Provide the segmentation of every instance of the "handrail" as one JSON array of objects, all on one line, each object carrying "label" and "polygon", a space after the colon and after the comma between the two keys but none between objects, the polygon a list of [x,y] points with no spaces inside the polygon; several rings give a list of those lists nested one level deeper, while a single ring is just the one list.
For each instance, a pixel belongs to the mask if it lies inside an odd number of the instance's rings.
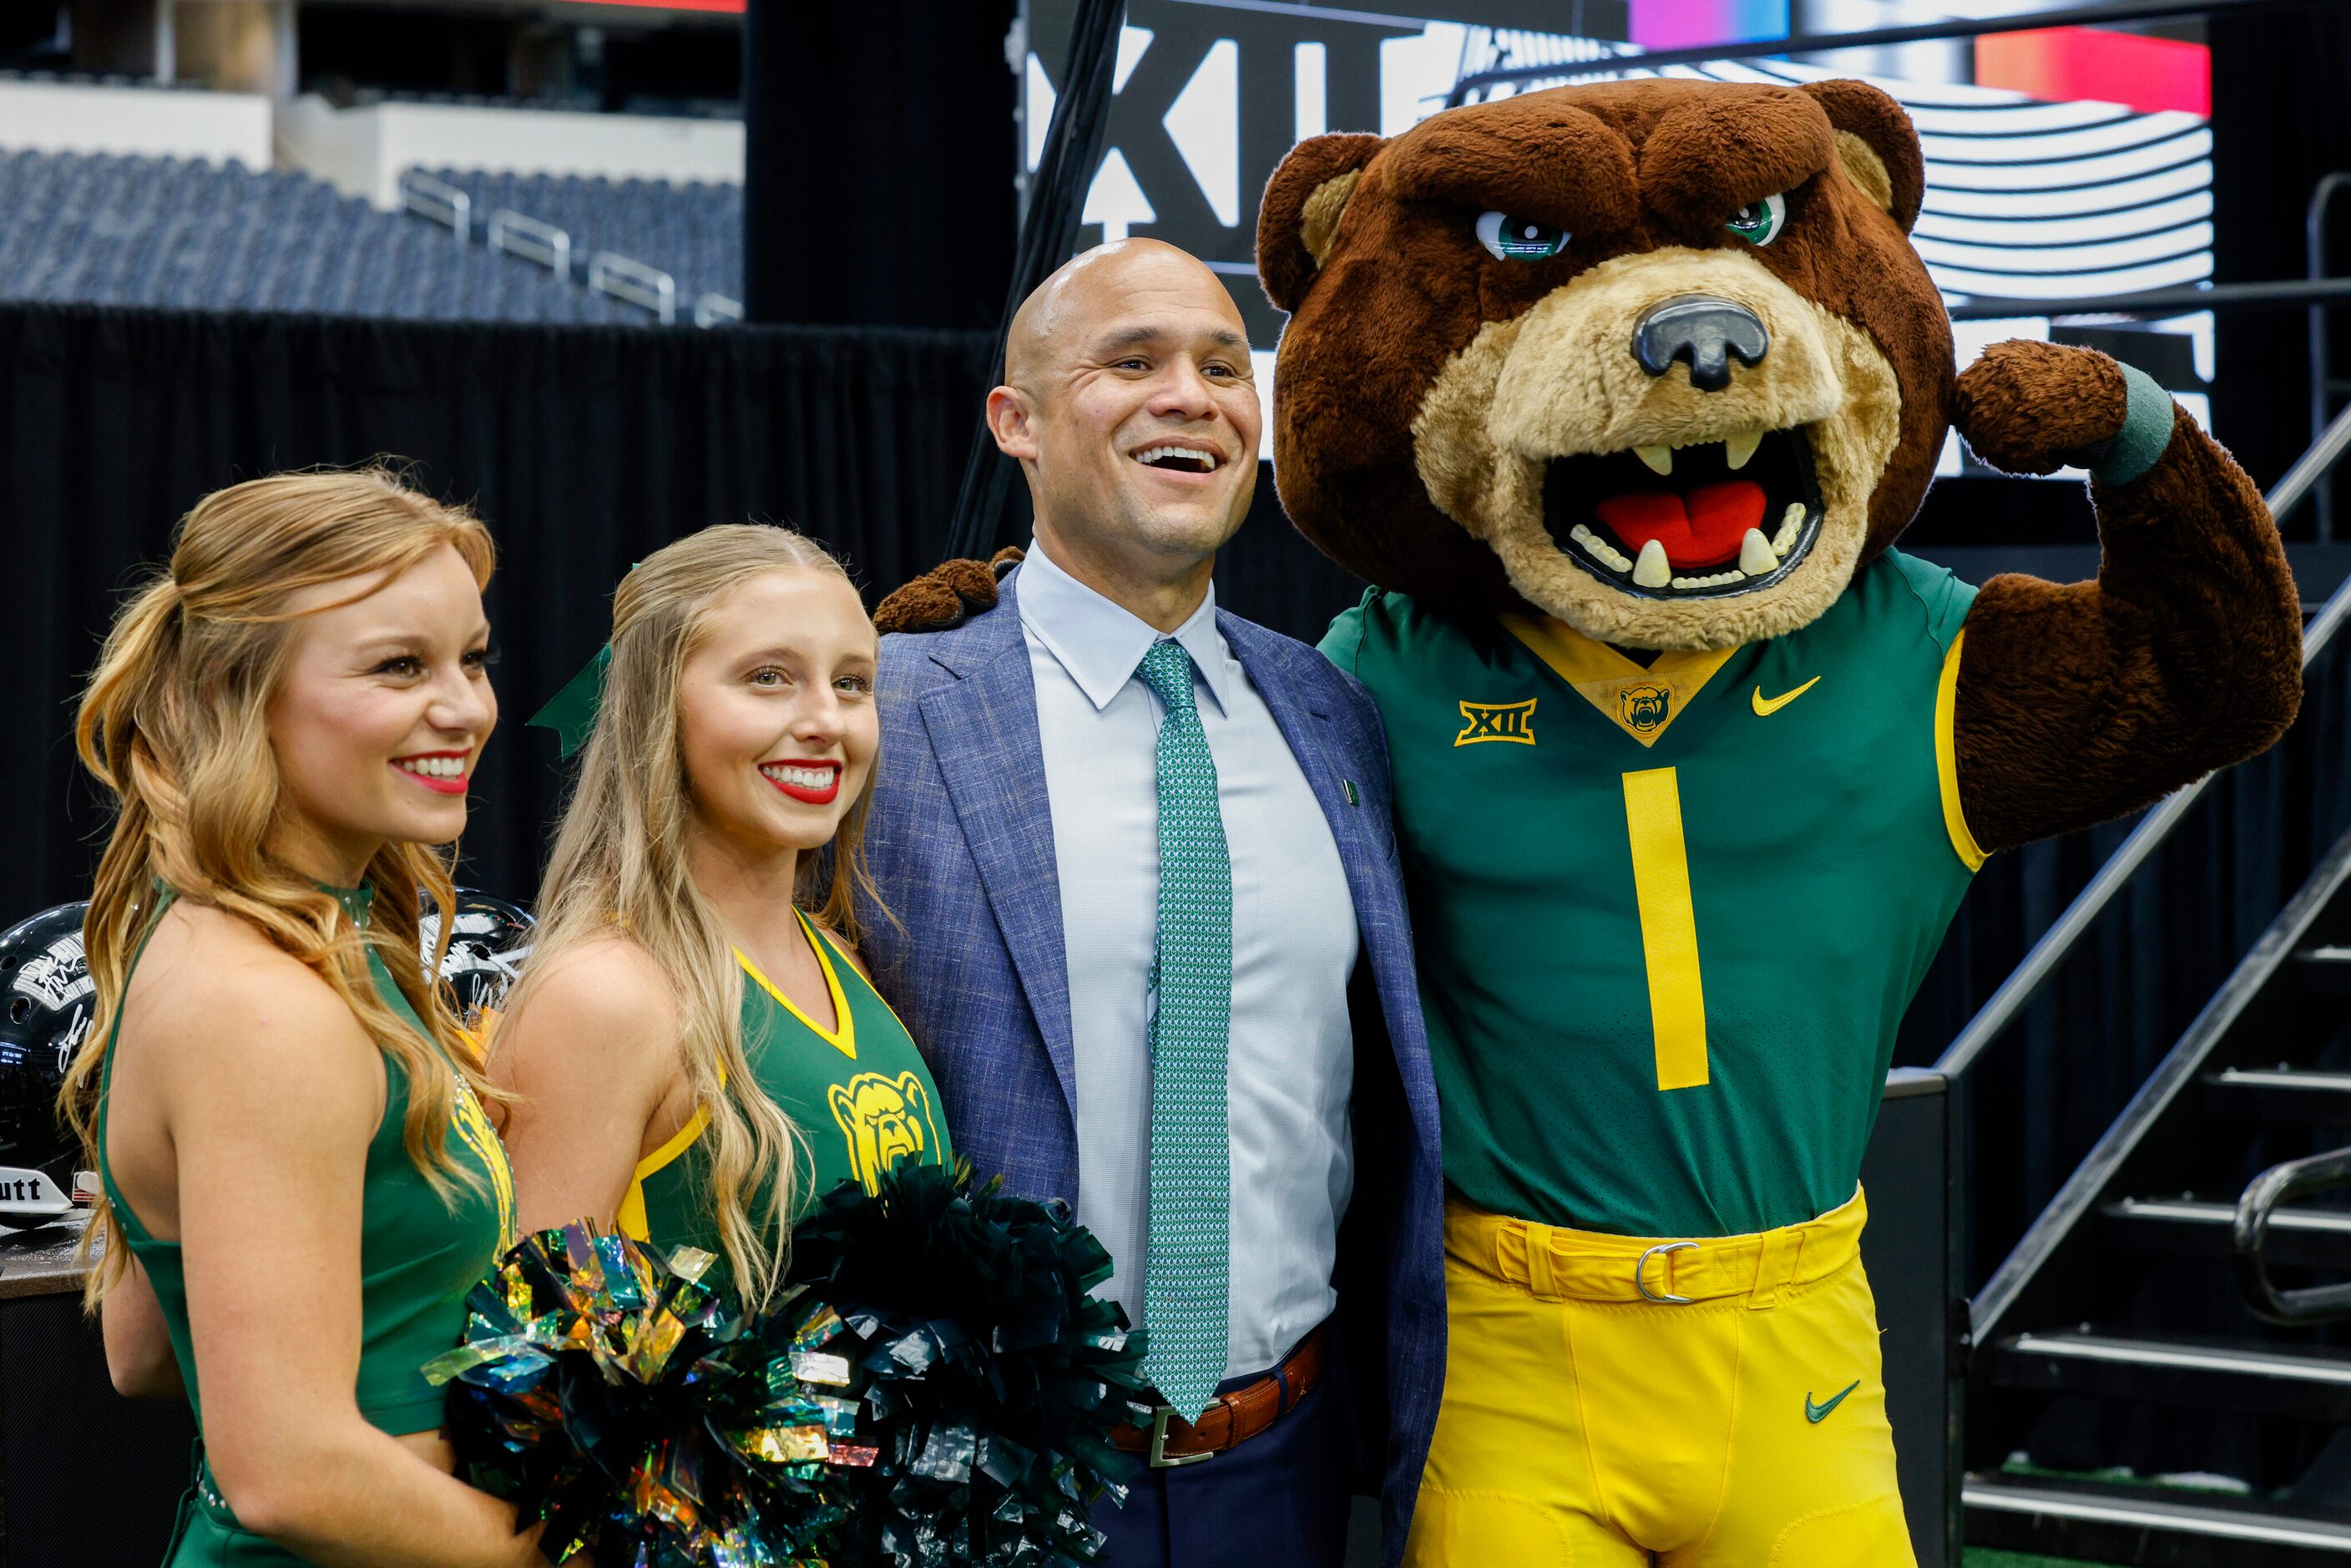
[{"label": "handrail", "polygon": [[2341,1187],[2351,1181],[2351,1149],[2337,1149],[2276,1166],[2262,1172],[2244,1189],[2231,1221],[2232,1271],[2242,1301],[2254,1316],[2273,1324],[2293,1325],[2337,1321],[2351,1314],[2351,1283],[2280,1290],[2270,1278],[2263,1247],[2277,1207],[2287,1199]]},{"label": "handrail", "polygon": [[568,231],[510,208],[501,208],[490,214],[485,241],[491,250],[507,252],[541,264],[560,278],[569,279],[571,243]]},{"label": "handrail", "polygon": [[[2138,868],[2175,829],[2210,782],[2210,775],[2178,789],[2147,812],[2136,828],[1934,1064],[1954,1081],[1962,1080],[1992,1040],[2007,1030],[2052,977],[2074,946]],[[2345,408],[2263,499],[2274,518],[2288,515],[2351,448],[2351,407]],[[2304,632],[2303,664],[2305,670],[2351,616],[2351,577],[2346,577]]]},{"label": "handrail", "polygon": [[402,174],[399,186],[404,210],[449,226],[461,242],[470,239],[472,201],[466,193],[451,184],[413,170]]},{"label": "handrail", "polygon": [[673,275],[617,253],[601,250],[590,258],[588,284],[590,287],[653,311],[664,325],[674,325],[676,318],[676,287]]},{"label": "handrail", "polygon": [[1695,64],[1970,37],[1991,34],[2077,26],[2107,26],[2220,14],[2242,15],[2313,5],[2319,0],[2131,0],[2123,4],[2090,5],[1979,20],[1958,19],[1835,34],[1791,35],[1776,39],[1728,41],[1713,45],[1638,52],[1593,60],[1495,68],[1462,77],[1447,95],[1446,108],[1460,107],[1471,92],[1499,85],[1682,64]]}]

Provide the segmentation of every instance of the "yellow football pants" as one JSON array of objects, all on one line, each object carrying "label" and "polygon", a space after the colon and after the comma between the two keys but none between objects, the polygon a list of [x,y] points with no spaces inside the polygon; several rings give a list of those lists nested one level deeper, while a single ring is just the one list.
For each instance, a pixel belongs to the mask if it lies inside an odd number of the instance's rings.
[{"label": "yellow football pants", "polygon": [[[1653,1551],[1663,1568],[1916,1568],[1898,1494],[1874,1303],[1857,1253],[1865,1210],[1861,1196],[1807,1225],[1659,1252],[1664,1243],[1544,1227],[1450,1204],[1446,1227],[1449,1343],[1446,1390],[1406,1550],[1405,1568],[1645,1568]],[[1650,1295],[1688,1297],[1687,1305],[1644,1299]]]}]

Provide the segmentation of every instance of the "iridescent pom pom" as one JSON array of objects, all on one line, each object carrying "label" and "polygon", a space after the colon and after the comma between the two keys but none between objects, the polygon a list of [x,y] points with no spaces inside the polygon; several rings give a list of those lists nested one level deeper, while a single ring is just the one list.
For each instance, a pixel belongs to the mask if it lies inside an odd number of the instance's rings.
[{"label": "iridescent pom pom", "polygon": [[854,1443],[834,1444],[854,1431],[856,1406],[801,1368],[820,1372],[841,1359],[820,1347],[842,1332],[837,1317],[799,1291],[760,1317],[747,1317],[705,1279],[716,1260],[709,1253],[682,1248],[671,1260],[583,1223],[525,1238],[469,1295],[465,1342],[424,1367],[430,1382],[451,1385],[444,1427],[471,1484],[517,1505],[518,1525],[547,1521],[540,1546],[551,1562],[585,1548],[601,1568],[775,1568],[818,1563],[845,1509],[839,1478],[872,1458]]}]

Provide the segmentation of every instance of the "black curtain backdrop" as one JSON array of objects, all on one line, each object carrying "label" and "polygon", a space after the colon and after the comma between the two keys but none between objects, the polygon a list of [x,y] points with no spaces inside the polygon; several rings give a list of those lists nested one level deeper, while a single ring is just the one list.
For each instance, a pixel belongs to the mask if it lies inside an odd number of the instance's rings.
[{"label": "black curtain backdrop", "polygon": [[[664,541],[711,523],[752,517],[800,527],[843,553],[870,599],[936,563],[989,365],[987,334],[883,329],[749,328],[726,331],[535,327],[0,306],[0,402],[10,571],[0,630],[0,716],[16,739],[0,757],[0,920],[83,894],[106,819],[70,752],[71,705],[120,595],[165,549],[172,524],[206,490],[280,469],[390,456],[414,464],[414,481],[438,497],[472,503],[498,538],[502,565],[491,589],[504,726],[481,768],[460,878],[496,892],[528,898],[564,781],[552,737],[522,723],[598,646],[609,623],[609,592],[629,565]],[[2303,722],[2282,750],[2225,778],[2045,1002],[1987,1061],[1977,1088],[1977,1278],[1995,1264],[2304,874],[2314,853],[2351,822],[2351,686],[2333,656],[2317,671]],[[1993,859],[1980,878],[1901,1032],[1900,1062],[1931,1061],[2127,830],[2116,825]],[[1220,603],[1310,642],[1361,590],[1290,528],[1263,474],[1250,520],[1218,564]],[[1993,497],[1959,481],[1938,487],[1920,529],[1931,538],[1938,515],[1985,517]]]},{"label": "black curtain backdrop", "polygon": [[1006,37],[1016,17],[1012,0],[859,0],[852,5],[792,0],[751,0],[745,17],[745,305],[753,321],[897,325],[994,330],[1010,277],[1018,217],[1011,177],[1020,160],[1014,71],[1006,65]]}]

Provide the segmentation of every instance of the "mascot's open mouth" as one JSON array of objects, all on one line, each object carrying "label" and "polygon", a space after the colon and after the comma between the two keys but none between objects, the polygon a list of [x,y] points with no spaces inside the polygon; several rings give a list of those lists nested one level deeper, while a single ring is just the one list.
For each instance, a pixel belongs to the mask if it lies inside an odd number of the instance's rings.
[{"label": "mascot's open mouth", "polygon": [[1801,427],[1692,444],[1553,458],[1548,465],[1544,487],[1545,526],[1558,547],[1585,570],[1619,591],[1640,597],[1665,600],[1716,598],[1762,590],[1782,580],[1804,559],[1818,536],[1823,513],[1808,442]]}]

